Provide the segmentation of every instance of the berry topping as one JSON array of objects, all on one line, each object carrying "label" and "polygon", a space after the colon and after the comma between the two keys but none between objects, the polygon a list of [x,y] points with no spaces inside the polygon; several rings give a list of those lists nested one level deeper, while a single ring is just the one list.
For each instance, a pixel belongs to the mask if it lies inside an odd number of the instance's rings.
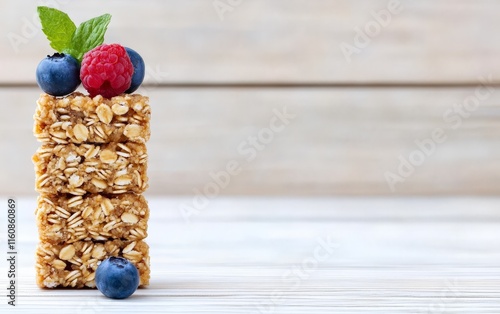
[{"label": "berry topping", "polygon": [[134,68],[134,74],[133,74],[130,88],[125,92],[128,93],[132,93],[136,91],[142,83],[144,79],[145,75],[145,64],[143,58],[134,50],[130,48],[126,47],[125,48],[130,58]]},{"label": "berry topping", "polygon": [[95,280],[97,288],[107,297],[115,299],[123,299],[132,295],[138,287],[139,283],[139,273],[136,267],[126,259],[119,257],[111,257],[101,262],[96,271]]},{"label": "berry topping", "polygon": [[43,91],[53,96],[63,96],[71,93],[77,89],[80,84],[80,66],[77,60],[73,57],[67,54],[54,53],[55,54],[44,59],[38,65],[36,72],[36,79],[38,84]]},{"label": "berry topping", "polygon": [[97,95],[101,95],[106,98],[111,98],[121,94],[129,89],[134,71],[133,65],[124,47],[118,44],[112,44],[108,45],[101,45],[88,52],[84,55],[81,67],[80,75],[83,85],[92,97]]}]

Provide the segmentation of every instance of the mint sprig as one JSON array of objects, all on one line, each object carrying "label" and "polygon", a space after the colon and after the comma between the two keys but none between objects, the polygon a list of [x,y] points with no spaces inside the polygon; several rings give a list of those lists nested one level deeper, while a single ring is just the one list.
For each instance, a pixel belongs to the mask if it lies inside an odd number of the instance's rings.
[{"label": "mint sprig", "polygon": [[66,51],[74,57],[80,62],[82,61],[83,55],[87,52],[100,45],[104,42],[104,36],[111,19],[111,14],[104,14],[104,15],[94,18],[82,23],[76,30],[73,34],[71,41],[71,47]]},{"label": "mint sprig", "polygon": [[72,36],[76,29],[76,26],[66,13],[59,11],[59,10],[47,7],[38,7],[37,10],[40,17],[42,26],[42,30],[46,35],[50,42],[51,47],[57,51],[61,52],[65,49],[70,46]]},{"label": "mint sprig", "polygon": [[104,43],[104,36],[111,19],[111,14],[105,14],[81,23],[77,28],[67,14],[56,9],[43,6],[39,6],[37,10],[42,24],[42,30],[46,35],[50,42],[51,47],[58,52],[69,54],[81,62],[85,53]]}]

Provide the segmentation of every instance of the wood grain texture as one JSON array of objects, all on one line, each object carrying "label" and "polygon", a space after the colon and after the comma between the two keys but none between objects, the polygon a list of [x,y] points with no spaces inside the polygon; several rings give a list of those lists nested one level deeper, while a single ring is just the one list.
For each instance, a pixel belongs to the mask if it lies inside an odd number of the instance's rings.
[{"label": "wood grain texture", "polygon": [[[444,113],[474,94],[474,89],[369,89],[362,89],[160,89],[151,89],[144,92],[150,95],[152,108],[152,137],[148,145],[149,157],[150,195],[194,195],[215,181],[209,173],[224,171],[231,162],[236,161],[242,170],[236,175],[231,175],[229,184],[217,193],[224,195],[410,195],[450,194],[497,195],[500,182],[500,147],[497,142],[500,131],[500,94],[495,92],[465,118],[457,129],[443,118]],[[0,89],[0,94],[6,105],[0,119],[0,144],[5,150],[0,156],[0,190],[5,195],[24,195],[31,193],[34,180],[33,166],[30,159],[38,145],[32,134],[32,119],[39,90],[34,88]],[[442,128],[447,138],[443,143],[436,144],[433,152],[402,182],[396,184],[393,194],[384,176],[388,171],[399,175],[400,158],[409,159],[413,152],[421,150],[415,141],[428,141],[436,128]],[[276,111],[283,112],[285,106],[287,113],[296,115],[283,129],[273,133],[267,132]],[[252,146],[250,137],[258,137],[260,133],[265,141]]]},{"label": "wood grain texture", "polygon": [[[95,290],[40,290],[34,285],[34,250],[37,237],[33,212],[35,198],[18,198],[18,258],[19,273],[17,313],[52,313],[56,310],[80,313],[146,313],[150,312],[195,313],[381,313],[397,314],[410,313],[496,313],[500,311],[499,296],[500,280],[499,211],[500,199],[496,198],[219,198],[212,201],[208,209],[186,224],[176,209],[190,198],[150,198],[151,214],[148,242],[151,247],[152,278],[150,287],[139,291],[126,301],[108,300]],[[335,243],[334,249],[313,267],[304,266],[313,259],[320,240],[329,238]],[[298,283],[295,275],[290,275],[295,269],[304,272]],[[2,302],[0,311],[14,312]],[[0,276],[0,285],[6,286],[5,277]],[[272,307],[276,294],[279,301]],[[1,203],[6,204],[6,199],[0,199]]]},{"label": "wood grain texture", "polygon": [[[417,1],[401,0],[403,11],[392,17],[391,22],[348,62],[340,48],[341,43],[353,45],[357,28],[364,29],[375,20],[371,14],[387,8],[389,0],[346,0],[334,1],[312,0],[245,0],[224,15],[224,21],[220,20],[211,0],[152,0],[139,2],[131,0],[90,1],[76,2],[60,0],[53,2],[79,22],[105,12],[113,13],[113,19],[107,37],[107,42],[118,42],[137,49],[142,53],[149,67],[147,82],[152,83],[195,83],[200,82],[223,83],[239,82],[274,83],[278,82],[361,83],[372,82],[401,83],[451,83],[475,82],[479,75],[494,74],[500,72],[500,44],[485,29],[500,29],[500,20],[497,13],[500,9],[500,2],[493,0],[469,1],[465,0]],[[0,28],[3,33],[0,49],[0,83],[34,83],[34,70],[37,64],[51,49],[43,34],[30,26],[37,3],[33,1],[2,0],[0,4]],[[7,38],[13,34],[25,37],[21,44],[13,46]]]}]

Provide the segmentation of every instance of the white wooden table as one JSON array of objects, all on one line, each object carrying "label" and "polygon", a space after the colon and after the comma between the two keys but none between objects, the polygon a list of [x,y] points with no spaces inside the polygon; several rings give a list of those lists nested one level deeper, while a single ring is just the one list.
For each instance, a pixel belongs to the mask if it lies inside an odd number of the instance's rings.
[{"label": "white wooden table", "polygon": [[[18,198],[19,276],[17,308],[6,307],[6,297],[1,297],[0,313],[143,313],[148,312],[171,313],[450,313],[500,313],[500,198],[220,198],[211,201],[206,209],[186,223],[177,208],[192,201],[188,198],[150,198],[151,214],[149,243],[151,247],[152,281],[149,288],[139,290],[130,299],[118,301],[107,299],[95,290],[40,290],[34,283],[34,249],[37,237],[33,212],[35,203],[33,198]],[[6,291],[5,234],[6,222],[3,214],[0,219],[2,267],[0,281],[1,291]],[[329,238],[334,244],[330,253],[320,248],[320,240]]]}]

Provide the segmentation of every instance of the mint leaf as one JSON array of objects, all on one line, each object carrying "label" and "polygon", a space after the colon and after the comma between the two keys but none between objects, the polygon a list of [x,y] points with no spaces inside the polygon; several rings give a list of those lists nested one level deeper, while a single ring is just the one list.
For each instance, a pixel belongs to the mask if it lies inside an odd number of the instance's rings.
[{"label": "mint leaf", "polygon": [[76,29],[76,26],[66,13],[63,12],[56,9],[43,6],[39,6],[37,9],[42,26],[42,30],[50,41],[50,46],[58,52],[62,52],[70,47],[70,43],[73,35]]},{"label": "mint leaf", "polygon": [[85,53],[100,45],[104,42],[104,35],[110,22],[111,18],[111,14],[104,14],[104,15],[94,18],[82,23],[76,30],[73,34],[71,41],[70,48],[66,51],[74,57],[80,62],[81,62]]}]

